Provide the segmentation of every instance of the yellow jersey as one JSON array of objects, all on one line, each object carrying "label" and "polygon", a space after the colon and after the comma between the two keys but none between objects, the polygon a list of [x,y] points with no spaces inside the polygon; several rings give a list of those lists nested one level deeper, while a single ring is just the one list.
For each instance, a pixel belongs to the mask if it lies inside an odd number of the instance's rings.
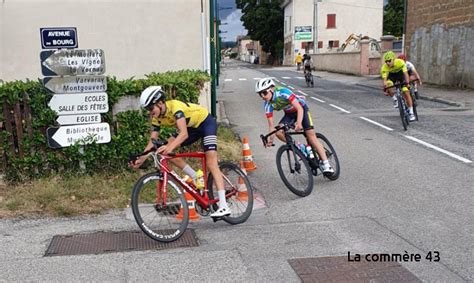
[{"label": "yellow jersey", "polygon": [[209,114],[206,108],[196,104],[191,103],[187,103],[177,100],[169,100],[165,101],[166,111],[164,115],[158,118],[153,117],[151,123],[154,128],[158,128],[162,126],[169,126],[176,127],[176,121],[184,116],[188,128],[197,128],[206,118]]},{"label": "yellow jersey", "polygon": [[397,73],[401,71],[404,72],[408,72],[407,67],[405,63],[406,62],[401,59],[397,59],[399,58],[395,59],[392,67],[389,67],[385,62],[382,66],[381,69],[381,73],[382,79],[384,79],[388,77],[389,73]]}]

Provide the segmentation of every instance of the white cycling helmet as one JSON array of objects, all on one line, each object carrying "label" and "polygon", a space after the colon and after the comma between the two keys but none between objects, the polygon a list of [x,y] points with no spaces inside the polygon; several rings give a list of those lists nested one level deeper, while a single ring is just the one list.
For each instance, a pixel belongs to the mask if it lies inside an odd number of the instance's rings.
[{"label": "white cycling helmet", "polygon": [[270,78],[261,78],[256,84],[255,88],[255,92],[258,93],[271,87],[276,85],[275,84],[274,81]]},{"label": "white cycling helmet", "polygon": [[143,90],[140,97],[140,107],[145,108],[156,103],[160,98],[164,98],[164,93],[162,90],[161,86],[150,86]]}]

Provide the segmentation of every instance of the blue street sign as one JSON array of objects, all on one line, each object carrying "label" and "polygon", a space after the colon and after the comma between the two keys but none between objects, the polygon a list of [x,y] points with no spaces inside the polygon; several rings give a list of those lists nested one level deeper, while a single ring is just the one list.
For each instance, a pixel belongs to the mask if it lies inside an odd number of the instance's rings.
[{"label": "blue street sign", "polygon": [[62,27],[58,28],[40,28],[41,40],[42,48],[45,49],[74,48],[78,48],[78,44],[76,28],[74,27]]}]

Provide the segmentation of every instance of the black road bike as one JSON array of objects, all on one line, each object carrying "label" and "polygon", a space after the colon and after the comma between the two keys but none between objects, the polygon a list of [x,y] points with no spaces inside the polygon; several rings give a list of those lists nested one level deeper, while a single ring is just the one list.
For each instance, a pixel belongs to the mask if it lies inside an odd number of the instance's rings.
[{"label": "black road bike", "polygon": [[[313,175],[316,176],[322,173],[322,162],[316,150],[311,147],[314,157],[310,154],[304,153],[296,144],[293,135],[306,135],[304,131],[297,132],[291,131],[291,127],[287,125],[276,126],[275,130],[265,135],[260,135],[265,148],[268,144],[268,137],[281,130],[284,132],[286,143],[279,148],[276,155],[276,159],[278,172],[282,180],[289,190],[295,194],[302,197],[308,196],[312,192],[313,186]],[[321,133],[315,134],[322,145],[328,158],[329,162],[335,173],[324,174],[322,175],[330,180],[337,180],[340,174],[340,166],[337,154],[334,148],[327,138]]]},{"label": "black road bike", "polygon": [[314,87],[314,79],[311,71],[306,71],[305,76],[305,81],[308,87]]},{"label": "black road bike", "polygon": [[[408,126],[410,122],[409,118],[410,114],[409,111],[408,106],[404,97],[402,94],[402,87],[408,85],[405,83],[397,83],[392,86],[388,87],[387,89],[391,88],[395,88],[395,96],[397,97],[398,105],[400,116],[404,130],[406,131]],[[410,91],[410,95],[412,99],[413,105],[413,111],[415,116],[415,120],[418,121],[417,107],[417,103],[416,98],[413,91]]]}]

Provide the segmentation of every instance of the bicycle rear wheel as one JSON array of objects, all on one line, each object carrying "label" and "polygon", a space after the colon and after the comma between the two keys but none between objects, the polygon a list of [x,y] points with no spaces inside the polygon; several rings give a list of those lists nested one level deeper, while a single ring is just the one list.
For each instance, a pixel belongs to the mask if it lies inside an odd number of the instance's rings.
[{"label": "bicycle rear wheel", "polygon": [[336,180],[339,178],[340,172],[340,165],[338,157],[336,152],[334,148],[327,138],[322,134],[321,133],[317,133],[316,135],[324,149],[329,162],[335,173],[324,175],[326,177],[330,180]]},{"label": "bicycle rear wheel", "polygon": [[302,152],[297,150],[293,153],[293,148],[289,145],[283,145],[277,150],[276,159],[278,172],[282,180],[288,189],[295,194],[302,197],[308,196],[312,192],[313,186],[313,177],[311,168]]},{"label": "bicycle rear wheel", "polygon": [[413,108],[413,112],[415,116],[417,122],[419,120],[417,112],[417,99],[414,93],[411,93],[412,102]]},{"label": "bicycle rear wheel", "polygon": [[311,84],[310,82],[312,88],[313,86],[314,88],[314,77],[311,73]]},{"label": "bicycle rear wheel", "polygon": [[401,100],[404,99],[400,96],[399,98],[398,96],[398,107],[400,115],[402,122],[403,127],[406,132],[407,128],[408,122],[407,124],[408,119],[406,119],[405,114],[406,110],[405,109],[404,101]]},{"label": "bicycle rear wheel", "polygon": [[305,81],[307,85],[307,87],[310,87],[311,82],[310,79],[309,75],[307,74],[305,74]]},{"label": "bicycle rear wheel", "polygon": [[[223,175],[224,181],[224,188],[226,192],[226,200],[228,205],[231,210],[231,215],[224,217],[223,220],[231,224],[239,224],[245,222],[251,214],[253,207],[254,195],[253,188],[249,180],[243,171],[236,165],[230,162],[220,162],[219,167]],[[218,199],[217,188],[212,174],[209,174],[208,181],[209,199]]]},{"label": "bicycle rear wheel", "polygon": [[141,230],[148,236],[156,241],[165,242],[169,242],[177,240],[185,231],[188,224],[188,205],[180,188],[172,180],[168,180],[166,191],[167,193],[165,205],[163,205],[163,201],[161,195],[162,178],[161,173],[155,172],[143,176],[138,180],[133,189],[131,205],[133,214],[136,221]]}]

